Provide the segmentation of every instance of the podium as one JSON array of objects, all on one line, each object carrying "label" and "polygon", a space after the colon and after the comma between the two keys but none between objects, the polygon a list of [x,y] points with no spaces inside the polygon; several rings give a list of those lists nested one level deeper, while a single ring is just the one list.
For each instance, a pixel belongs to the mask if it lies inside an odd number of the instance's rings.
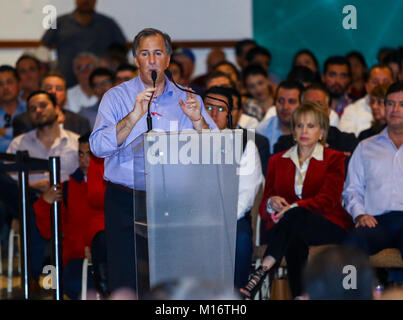
[{"label": "podium", "polygon": [[[234,272],[239,178],[238,174],[240,160],[242,153],[242,130],[229,130],[217,131],[203,130],[199,132],[195,131],[173,132],[150,132],[143,135],[141,141],[133,144],[134,157],[143,155],[146,187],[146,194],[134,196],[135,249],[136,261],[137,293],[140,298],[151,288],[166,281],[187,277],[195,277],[199,279],[217,281],[228,286],[234,286]],[[140,152],[142,147],[144,152]]]}]

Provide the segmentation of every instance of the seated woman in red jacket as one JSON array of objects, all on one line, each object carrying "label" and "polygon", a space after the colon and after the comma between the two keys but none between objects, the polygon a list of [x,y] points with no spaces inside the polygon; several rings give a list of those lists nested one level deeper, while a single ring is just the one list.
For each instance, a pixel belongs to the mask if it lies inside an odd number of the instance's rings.
[{"label": "seated woman in red jacket", "polygon": [[342,242],[351,224],[350,217],[341,205],[341,195],[343,188],[345,175],[344,154],[324,146],[329,125],[329,119],[326,111],[320,104],[307,102],[298,107],[291,116],[291,127],[296,144],[287,151],[278,153],[272,156],[269,162],[264,194],[260,209],[261,218],[266,225],[268,246],[261,267],[254,273],[249,282],[241,291],[246,296],[252,298],[260,287],[265,276],[272,267],[280,263],[283,257],[287,259],[288,276],[291,289],[294,297],[301,294],[301,273],[307,259],[309,246],[314,245],[333,244]]}]

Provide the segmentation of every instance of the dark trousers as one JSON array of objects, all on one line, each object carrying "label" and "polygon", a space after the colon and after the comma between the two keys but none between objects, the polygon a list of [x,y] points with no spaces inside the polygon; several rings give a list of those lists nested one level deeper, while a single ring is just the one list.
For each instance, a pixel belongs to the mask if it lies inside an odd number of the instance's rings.
[{"label": "dark trousers", "polygon": [[111,293],[116,289],[124,287],[136,290],[135,248],[134,240],[133,191],[124,190],[121,186],[108,182],[105,193],[105,233],[107,257],[108,281]]},{"label": "dark trousers", "polygon": [[302,271],[306,264],[310,246],[330,244],[338,244],[342,242],[346,234],[344,229],[321,216],[302,207],[296,207],[287,211],[279,222],[269,230],[267,236],[268,242],[268,246],[264,256],[270,255],[276,259],[276,263],[280,265],[282,257],[285,257],[287,262],[288,279],[293,296],[301,295],[302,291]]},{"label": "dark trousers", "polygon": [[235,277],[234,284],[236,288],[240,288],[244,287],[247,283],[252,259],[253,249],[253,237],[251,225],[251,218],[249,214],[242,218],[237,221],[236,245],[235,268]]},{"label": "dark trousers", "polygon": [[354,228],[346,237],[346,244],[357,248],[365,252],[370,255],[372,255],[386,248],[398,248],[403,258],[403,211],[395,211],[387,213],[374,217],[378,223],[375,228],[363,227]]}]

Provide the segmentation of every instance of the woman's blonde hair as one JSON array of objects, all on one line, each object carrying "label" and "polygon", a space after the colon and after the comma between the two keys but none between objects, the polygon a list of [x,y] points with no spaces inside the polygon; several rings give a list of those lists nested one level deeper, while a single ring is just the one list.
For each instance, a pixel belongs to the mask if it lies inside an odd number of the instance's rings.
[{"label": "woman's blonde hair", "polygon": [[292,115],[291,120],[291,130],[294,137],[295,137],[295,127],[297,124],[298,120],[300,120],[303,115],[311,114],[319,125],[319,126],[322,131],[322,137],[319,142],[324,145],[326,144],[328,130],[329,128],[329,119],[328,112],[326,108],[320,104],[315,102],[303,102],[300,106],[295,109]]}]

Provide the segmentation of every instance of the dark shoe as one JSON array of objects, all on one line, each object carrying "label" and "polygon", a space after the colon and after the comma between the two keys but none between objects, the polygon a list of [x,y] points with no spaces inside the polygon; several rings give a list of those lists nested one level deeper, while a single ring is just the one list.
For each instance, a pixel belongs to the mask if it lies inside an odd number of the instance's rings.
[{"label": "dark shoe", "polygon": [[269,271],[269,269],[264,269],[260,266],[254,273],[245,287],[240,290],[244,297],[249,299],[253,299],[257,292],[261,287],[265,278]]},{"label": "dark shoe", "polygon": [[96,289],[102,297],[103,298],[107,298],[110,294],[107,281],[107,270],[106,263],[101,263],[97,265],[93,265],[94,271],[94,280]]}]

